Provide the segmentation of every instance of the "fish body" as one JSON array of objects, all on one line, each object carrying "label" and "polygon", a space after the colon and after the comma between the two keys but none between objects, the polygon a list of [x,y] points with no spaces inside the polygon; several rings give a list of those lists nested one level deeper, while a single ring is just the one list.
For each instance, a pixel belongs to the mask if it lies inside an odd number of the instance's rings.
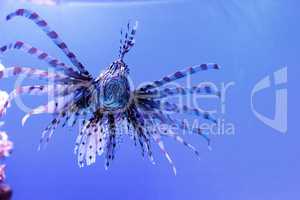
[{"label": "fish body", "polygon": [[115,158],[116,151],[124,136],[129,136],[140,149],[143,156],[147,156],[152,163],[154,163],[152,147],[153,143],[157,145],[172,167],[174,173],[176,174],[176,168],[164,145],[163,138],[171,138],[183,145],[199,156],[199,153],[194,146],[184,140],[181,134],[187,131],[202,137],[210,148],[210,140],[207,133],[199,127],[190,127],[188,120],[182,120],[181,117],[187,114],[212,123],[216,123],[216,119],[209,113],[198,108],[190,107],[184,104],[174,103],[168,99],[174,96],[205,94],[220,96],[220,92],[209,85],[200,85],[187,88],[169,83],[203,71],[219,69],[219,65],[212,63],[191,66],[151,82],[146,83],[135,89],[131,83],[129,75],[129,68],[124,60],[127,53],[131,50],[135,43],[135,36],[138,26],[137,21],[134,25],[128,22],[126,31],[121,30],[121,38],[118,58],[103,72],[97,77],[93,77],[70,49],[66,43],[59,37],[58,33],[50,28],[47,22],[36,13],[25,9],[20,9],[8,15],[6,19],[10,20],[18,16],[27,18],[33,22],[49,37],[71,62],[70,66],[51,56],[47,53],[22,41],[13,42],[0,47],[0,55],[10,50],[17,50],[22,51],[48,64],[54,70],[50,71],[39,70],[34,67],[14,66],[0,70],[0,79],[15,76],[22,76],[26,78],[49,80],[49,85],[18,86],[10,93],[7,99],[0,107],[0,114],[4,114],[11,101],[21,95],[52,95],[52,99],[45,104],[33,109],[24,116],[22,122],[23,126],[31,116],[47,113],[53,115],[53,119],[42,133],[39,148],[49,142],[56,128],[60,125],[62,126],[80,124],[80,130],[75,145],[75,152],[78,158],[78,165],[81,167],[95,163],[97,156],[104,155],[106,169]]}]

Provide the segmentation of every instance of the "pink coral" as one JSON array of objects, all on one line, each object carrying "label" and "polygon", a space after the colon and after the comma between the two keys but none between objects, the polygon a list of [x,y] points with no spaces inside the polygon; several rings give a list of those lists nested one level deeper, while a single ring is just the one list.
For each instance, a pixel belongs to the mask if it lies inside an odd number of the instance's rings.
[{"label": "pink coral", "polygon": [[[6,174],[5,176],[5,171],[6,165],[2,164],[0,166],[0,199],[3,200],[10,200],[12,195],[12,191],[10,187],[5,182]],[[4,158],[9,156],[13,147],[13,143],[9,140],[7,135],[6,132],[2,131],[0,131],[0,159],[4,159]],[[0,126],[1,126],[5,123],[1,122],[0,121]]]},{"label": "pink coral", "polygon": [[7,166],[3,165],[0,165],[0,182],[4,182],[6,176],[5,175],[5,167]]},{"label": "pink coral", "polygon": [[1,131],[0,134],[0,158],[8,157],[9,156],[11,151],[13,147],[13,143],[12,142],[8,140],[8,136],[7,136],[6,132]]},{"label": "pink coral", "polygon": [[[4,159],[4,158],[9,156],[11,152],[13,147],[13,143],[9,140],[8,141],[8,137],[5,131],[0,131],[0,159]],[[0,165],[0,183],[3,183],[5,179],[5,165]],[[4,125],[3,124],[3,122],[0,122],[0,126]]]}]

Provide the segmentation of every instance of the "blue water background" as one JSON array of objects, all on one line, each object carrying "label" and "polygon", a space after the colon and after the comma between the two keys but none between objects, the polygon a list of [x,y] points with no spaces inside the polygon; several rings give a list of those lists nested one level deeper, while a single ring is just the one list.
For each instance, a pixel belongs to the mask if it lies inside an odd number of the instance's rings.
[{"label": "blue water background", "polygon": [[[98,158],[95,165],[79,169],[73,149],[78,129],[58,129],[53,139],[45,150],[36,152],[41,132],[52,116],[44,115],[31,117],[25,127],[21,127],[21,119],[24,114],[14,103],[5,118],[7,122],[4,128],[16,145],[11,157],[6,160],[8,182],[14,189],[14,200],[124,199],[163,200],[167,199],[180,200],[186,199],[191,200],[207,199],[212,200],[269,200],[298,199],[300,195],[300,166],[299,133],[296,128],[296,123],[299,107],[295,102],[299,102],[298,86],[300,41],[298,2],[290,0],[285,1],[259,0],[250,1],[226,0],[200,0],[164,3],[107,5],[103,6],[69,6],[47,7],[4,1],[0,2],[0,44],[21,40],[40,48],[63,60],[68,62],[60,50],[31,22],[23,18],[18,18],[8,22],[4,21],[6,14],[20,7],[30,8],[41,14],[60,35],[86,66],[89,71],[95,76],[117,57],[120,37],[120,28],[125,26],[129,20],[138,20],[140,24],[136,39],[136,47],[125,57],[131,71],[131,77],[135,84],[158,79],[163,76],[190,65],[211,62],[220,63],[222,70],[200,73],[193,77],[193,83],[209,80],[218,83],[236,82],[234,86],[229,89],[226,98],[226,122],[235,124],[235,136],[213,136],[213,151],[209,152],[204,141],[200,137],[188,136],[187,140],[197,146],[202,154],[200,161],[184,147],[171,140],[166,140],[166,145],[178,169],[178,175],[174,176],[166,160],[155,146],[156,165],[152,165],[147,159],[142,159],[139,148],[133,146],[131,141],[125,139],[117,153],[116,159],[108,171],[104,169],[103,158]],[[286,66],[288,67],[289,113],[287,134],[282,134],[259,121],[253,114],[250,107],[250,93],[255,84],[264,77]],[[20,52],[13,51],[6,54],[1,58],[6,67],[15,65],[34,66],[45,69],[48,65]],[[255,97],[256,109],[272,118],[274,113],[274,86]],[[43,103],[45,99],[37,97],[24,97],[24,101],[36,106]],[[2,80],[0,89],[13,90],[14,80]]]}]

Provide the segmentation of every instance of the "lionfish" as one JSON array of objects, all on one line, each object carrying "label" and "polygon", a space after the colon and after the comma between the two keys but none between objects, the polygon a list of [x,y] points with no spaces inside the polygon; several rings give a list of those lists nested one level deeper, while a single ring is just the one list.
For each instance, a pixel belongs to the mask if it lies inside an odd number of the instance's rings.
[{"label": "lionfish", "polygon": [[[129,79],[129,69],[123,58],[135,44],[135,36],[137,29],[137,22],[134,24],[128,23],[125,31],[121,31],[120,48],[118,58],[104,71],[98,77],[93,78],[76,56],[60,38],[58,34],[49,27],[47,22],[40,17],[36,12],[24,9],[19,9],[6,17],[7,21],[17,16],[22,16],[34,22],[56,45],[66,56],[72,64],[72,67],[64,63],[44,52],[26,43],[19,41],[5,45],[0,48],[1,54],[10,50],[20,50],[45,62],[54,70],[51,72],[33,68],[15,66],[0,71],[0,78],[5,78],[13,76],[22,76],[26,78],[33,78],[52,81],[52,84],[16,87],[10,94],[8,99],[0,110],[3,114],[11,101],[18,96],[23,94],[32,95],[52,94],[53,98],[45,104],[31,110],[22,120],[23,125],[30,116],[44,113],[53,114],[53,119],[42,133],[40,145],[47,144],[52,136],[54,131],[61,123],[62,127],[67,124],[73,126],[81,119],[79,123],[81,128],[76,141],[75,149],[80,167],[93,164],[96,160],[96,156],[105,154],[105,168],[107,169],[115,157],[116,149],[121,140],[123,134],[128,136],[141,148],[142,154],[147,156],[151,162],[155,164],[151,145],[156,144],[169,162],[176,175],[176,169],[174,163],[165,148],[162,138],[167,137],[174,139],[191,150],[199,157],[199,153],[194,146],[187,142],[178,134],[182,131],[187,131],[202,136],[210,147],[210,140],[207,133],[198,127],[190,130],[186,121],[170,115],[175,114],[189,114],[216,123],[216,120],[208,112],[185,105],[179,105],[167,100],[170,96],[194,94],[202,94],[219,95],[218,91],[208,85],[195,86],[188,88],[177,86],[171,87],[167,84],[204,70],[219,69],[218,64],[202,64],[193,66],[166,76],[161,79],[143,84],[138,88],[134,89]],[[177,126],[177,130],[173,132],[171,126]]]}]

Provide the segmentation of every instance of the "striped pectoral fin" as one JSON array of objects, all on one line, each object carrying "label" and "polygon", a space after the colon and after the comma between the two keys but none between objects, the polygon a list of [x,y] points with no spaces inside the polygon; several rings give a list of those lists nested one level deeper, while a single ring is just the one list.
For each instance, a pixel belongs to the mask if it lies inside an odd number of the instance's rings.
[{"label": "striped pectoral fin", "polygon": [[148,132],[146,128],[146,122],[144,116],[141,112],[136,106],[132,105],[129,110],[130,111],[129,113],[131,117],[130,118],[132,125],[135,130],[134,134],[136,134],[136,138],[137,138],[141,148],[142,152],[142,156],[144,156],[146,151],[148,153],[148,157],[149,157],[151,161],[151,155],[152,153],[150,147],[149,136]]},{"label": "striped pectoral fin", "polygon": [[2,70],[0,70],[0,79],[5,78],[9,78],[15,76],[19,76],[32,77],[40,79],[43,79],[57,81],[66,79],[69,77],[62,74],[49,72],[48,71],[40,70],[35,68],[31,68],[15,66],[15,67],[6,68]]},{"label": "striped pectoral fin", "polygon": [[51,56],[47,53],[21,41],[16,41],[18,42],[8,44],[1,47],[0,50],[0,54],[2,54],[7,51],[10,50],[20,50],[29,54],[30,55],[34,56],[40,60],[44,61],[50,66],[57,70],[63,71],[66,75],[76,78],[80,79],[84,79],[84,77],[79,74],[79,73],[75,71],[70,67],[66,65],[66,64]]},{"label": "striped pectoral fin", "polygon": [[166,130],[166,132],[163,132],[165,133],[161,135],[165,136],[170,137],[177,141],[178,142],[185,146],[193,152],[194,152],[195,155],[199,158],[200,158],[199,155],[200,155],[198,150],[191,144],[187,142],[181,137],[173,131],[171,130]]},{"label": "striped pectoral fin", "polygon": [[112,114],[108,114],[108,131],[109,131],[106,148],[105,165],[105,169],[108,169],[109,166],[113,159],[114,159],[115,155],[116,145],[117,145],[116,140],[117,135],[116,131],[115,116]]},{"label": "striped pectoral fin", "polygon": [[151,147],[150,139],[149,139],[145,141],[146,150],[148,157],[148,158],[152,164],[155,164],[155,159],[154,161],[153,153]]},{"label": "striped pectoral fin", "polygon": [[76,58],[75,54],[70,51],[65,42],[62,41],[56,32],[49,27],[47,22],[43,19],[36,13],[32,11],[25,9],[18,9],[18,10],[14,12],[7,15],[6,19],[9,20],[17,16],[22,16],[27,18],[34,22],[37,26],[41,28],[44,33],[57,45],[70,60],[75,67],[77,67],[80,72],[85,76],[89,76],[89,74],[84,67],[80,61]]},{"label": "striped pectoral fin", "polygon": [[203,130],[199,127],[192,127],[192,129],[189,128],[189,126],[186,121],[182,120],[174,120],[177,124],[178,126],[179,124],[179,128],[183,130],[188,131],[197,135],[200,135],[207,143],[208,149],[211,150],[211,139],[210,139],[208,134],[203,131],[205,130]]},{"label": "striped pectoral fin", "polygon": [[152,164],[155,164],[155,159],[154,161],[153,153],[151,147],[151,140],[150,142],[151,137],[151,133],[153,129],[155,126],[153,121],[148,114],[142,111],[139,111],[139,115],[141,119],[139,119],[139,121],[143,121],[143,124],[141,124],[139,129],[143,129],[138,131],[140,132],[139,137],[142,137],[143,144],[142,146],[145,150],[148,156],[148,158]]},{"label": "striped pectoral fin", "polygon": [[[211,150],[210,143],[211,143],[210,139],[206,133],[205,134],[201,128],[194,128],[190,129],[189,126],[188,122],[184,120],[180,120],[171,118],[172,117],[165,113],[164,113],[161,111],[156,111],[151,114],[151,118],[159,120],[162,124],[168,124],[169,128],[171,126],[177,127],[188,132],[191,131],[191,132],[201,136],[207,142],[209,150],[210,148]],[[176,138],[174,139],[178,139],[180,138]],[[169,131],[167,130],[166,130],[167,132]],[[159,112],[161,113],[156,113]],[[173,135],[174,137],[174,134]]]},{"label": "striped pectoral fin", "polygon": [[207,84],[201,84],[198,86],[194,86],[190,88],[180,87],[174,87],[170,88],[168,87],[161,89],[154,89],[148,92],[137,91],[136,94],[139,98],[147,98],[158,99],[165,98],[178,95],[198,94],[203,95],[213,95],[217,97],[220,97],[220,93],[217,88]]},{"label": "striped pectoral fin", "polygon": [[53,135],[55,130],[58,126],[60,122],[60,116],[55,118],[51,121],[51,122],[49,126],[43,131],[40,141],[38,148],[38,150],[40,150],[43,144],[46,148],[46,146],[50,141]]},{"label": "striped pectoral fin", "polygon": [[[0,109],[0,113],[1,113],[6,110],[12,101],[17,97],[21,95],[44,95],[46,94],[55,96],[53,97],[60,96],[64,96],[68,95],[73,92],[73,90],[69,90],[67,85],[34,85],[30,86],[24,86],[15,88],[9,95],[9,97],[6,103],[4,104],[3,108]],[[69,91],[67,92],[64,91],[67,90]]]},{"label": "striped pectoral fin", "polygon": [[109,138],[108,136],[108,139],[106,147],[105,163],[105,169],[107,170],[109,167],[111,163],[114,158],[115,148],[116,147],[112,146],[116,144],[116,142],[112,137],[111,135]]},{"label": "striped pectoral fin", "polygon": [[164,91],[165,93],[170,95],[177,94],[181,95],[192,94],[209,95],[213,95],[217,97],[220,97],[220,93],[217,88],[208,84],[200,84],[200,85],[189,88],[177,87],[173,89],[167,89],[169,88],[164,89]]},{"label": "striped pectoral fin", "polygon": [[15,98],[15,97],[23,94],[28,95],[42,95],[47,94],[55,96],[57,96],[57,94],[63,93],[64,90],[68,89],[69,86],[67,85],[61,85],[55,84],[57,85],[37,85],[27,86],[17,87],[11,94],[11,98]]},{"label": "striped pectoral fin", "polygon": [[35,115],[47,113],[51,114],[60,113],[64,107],[65,108],[72,100],[68,99],[73,95],[69,95],[67,98],[67,96],[59,97],[54,100],[50,101],[45,105],[40,106],[32,110],[28,113],[22,118],[22,125],[24,126],[29,117],[30,117],[33,115]]},{"label": "striped pectoral fin", "polygon": [[214,63],[208,63],[210,64],[205,64],[197,65],[190,67],[187,68],[181,71],[178,71],[170,75],[166,76],[161,79],[145,85],[141,87],[141,90],[147,90],[163,86],[164,85],[173,81],[186,77],[186,76],[194,74],[200,71],[205,71],[211,69],[219,69],[219,65]]},{"label": "striped pectoral fin", "polygon": [[0,115],[2,115],[6,110],[9,106],[13,99],[14,99],[18,96],[22,94],[36,95],[40,95],[45,93],[47,91],[47,87],[43,85],[40,85],[36,86],[28,86],[18,87],[12,91],[9,95],[8,99],[6,101],[0,109]]},{"label": "striped pectoral fin", "polygon": [[5,115],[7,109],[10,105],[10,103],[11,102],[7,101],[2,105],[4,106],[0,107],[0,117],[4,115]]},{"label": "striped pectoral fin", "polygon": [[184,113],[191,114],[197,116],[202,117],[202,118],[217,124],[218,123],[217,119],[216,119],[208,112],[200,110],[202,109],[192,108],[186,105],[180,106],[176,105],[178,104],[167,102],[169,101],[166,101],[161,103],[162,109],[167,111],[179,113]]},{"label": "striped pectoral fin", "polygon": [[168,161],[172,168],[174,175],[178,174],[177,173],[176,167],[175,166],[170,156],[166,150],[163,142],[161,139],[160,135],[158,133],[155,133],[151,134],[153,138],[153,139],[157,144],[161,151],[164,155]]}]

